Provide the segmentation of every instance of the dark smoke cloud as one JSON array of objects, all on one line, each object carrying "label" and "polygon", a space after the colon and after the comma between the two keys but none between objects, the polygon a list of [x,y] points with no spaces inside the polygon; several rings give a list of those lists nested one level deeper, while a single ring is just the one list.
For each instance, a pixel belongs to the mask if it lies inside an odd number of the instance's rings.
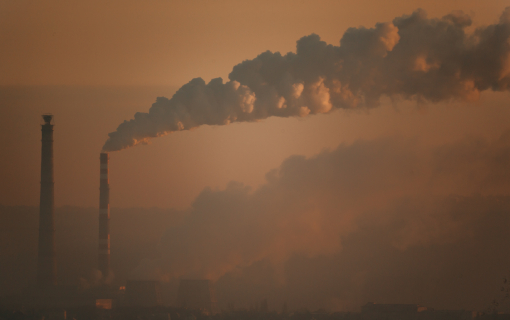
[{"label": "dark smoke cloud", "polygon": [[485,309],[497,295],[501,279],[510,269],[510,256],[502,253],[510,242],[508,214],[510,183],[510,131],[493,141],[477,138],[467,138],[455,143],[432,148],[421,145],[419,141],[391,138],[356,142],[309,158],[294,156],[286,160],[279,168],[268,173],[266,183],[254,190],[240,183],[232,183],[223,190],[205,189],[196,199],[183,221],[167,230],[161,244],[162,256],[156,267],[169,278],[186,277],[204,277],[217,281],[219,296],[241,305],[268,297],[281,304],[287,298],[291,307],[310,306],[352,310],[367,301],[394,303],[422,303],[433,307]]},{"label": "dark smoke cloud", "polygon": [[257,121],[271,116],[288,117],[331,112],[338,108],[373,107],[378,105],[381,96],[397,97],[434,102],[452,99],[470,100],[477,99],[481,91],[490,89],[496,91],[508,90],[510,79],[510,7],[500,17],[499,23],[476,29],[471,35],[464,30],[471,25],[471,18],[462,12],[455,12],[438,19],[428,19],[424,10],[417,10],[413,14],[395,18],[392,22],[376,24],[374,28],[349,28],[340,41],[340,46],[327,44],[314,34],[304,37],[297,41],[296,53],[290,52],[283,56],[278,52],[266,51],[252,60],[246,60],[234,67],[226,84],[220,77],[207,83],[201,78],[194,79],[180,88],[171,99],[159,97],[147,113],[136,113],[134,119],[121,123],[115,132],[111,132],[102,150],[114,151],[147,142],[152,138],[180,130],[187,130],[203,125],[223,125],[238,121]]},{"label": "dark smoke cloud", "polygon": [[[334,151],[322,153],[309,159],[301,156],[294,156],[288,159],[277,169],[267,174],[267,183],[255,191],[240,183],[232,182],[223,190],[206,189],[197,197],[183,224],[169,230],[163,244],[170,255],[167,261],[176,275],[195,275],[215,278],[240,265],[248,265],[261,259],[268,258],[278,263],[282,263],[295,253],[318,255],[338,252],[342,249],[341,235],[347,235],[357,229],[355,220],[369,213],[393,206],[394,202],[409,197],[424,197],[432,201],[437,197],[452,194],[466,196],[474,194],[494,195],[507,194],[510,189],[510,133],[491,143],[482,139],[469,138],[459,142],[430,149],[420,147],[419,143],[396,138],[357,142],[351,145],[341,145]],[[428,207],[422,202],[420,211],[412,212],[406,227],[394,241],[396,247],[403,249],[413,245],[440,242],[453,235],[454,228],[436,208]],[[388,214],[376,214],[373,218],[382,219]]]},{"label": "dark smoke cloud", "polygon": [[268,299],[270,307],[281,310],[284,301],[292,311],[306,307],[312,310],[323,308],[331,310],[354,311],[367,302],[420,304],[427,307],[442,309],[487,311],[494,299],[503,302],[498,309],[502,311],[510,311],[510,300],[504,300],[505,292],[500,292],[504,277],[509,275],[510,257],[506,252],[510,243],[509,224],[510,196],[438,196],[433,198],[416,195],[395,200],[392,205],[359,217],[356,221],[357,231],[341,236],[342,250],[334,254],[311,256],[295,253],[284,263],[284,281],[279,280],[278,272],[268,259],[258,261],[246,267],[239,267],[219,278],[216,285],[218,299],[224,307],[229,302],[239,307],[245,306]]}]

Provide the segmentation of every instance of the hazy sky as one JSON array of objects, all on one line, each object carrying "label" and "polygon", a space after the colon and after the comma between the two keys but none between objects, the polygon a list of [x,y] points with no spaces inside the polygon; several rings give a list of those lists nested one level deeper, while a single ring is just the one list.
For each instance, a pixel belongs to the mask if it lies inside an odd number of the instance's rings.
[{"label": "hazy sky", "polygon": [[181,85],[195,77],[203,77],[206,81],[219,76],[226,78],[233,65],[267,50],[285,52],[295,50],[295,40],[311,33],[318,33],[327,43],[337,44],[346,28],[362,26],[371,27],[377,22],[387,22],[398,16],[411,13],[418,8],[423,8],[433,17],[440,17],[454,10],[462,10],[474,16],[477,24],[487,24],[495,22],[508,2],[503,0],[478,1],[474,0],[427,0],[393,0],[389,1],[355,0],[305,1],[301,0],[221,1],[194,0],[188,1],[151,0],[147,1],[59,1],[51,0],[42,2],[1,0],[0,5],[0,84],[113,85]]},{"label": "hazy sky", "polygon": [[[97,200],[97,154],[107,136],[121,122],[132,118],[136,111],[146,112],[158,96],[170,97],[177,88],[195,77],[202,77],[207,81],[219,75],[226,79],[234,65],[267,50],[286,52],[294,50],[298,39],[313,32],[319,34],[324,41],[337,45],[347,27],[372,27],[378,22],[387,22],[422,7],[430,17],[440,17],[454,10],[463,10],[474,17],[474,27],[497,22],[507,1],[395,1],[391,3],[376,1],[260,1],[256,2],[222,1],[81,2],[47,1],[43,3],[28,1],[2,1],[0,13],[1,50],[0,55],[0,83],[7,85],[161,85],[157,87],[93,88],[37,88],[3,87],[1,112],[4,119],[10,119],[3,127],[4,135],[2,159],[2,204],[38,204],[40,113],[55,113],[55,158],[56,204],[96,206]],[[416,107],[415,103],[397,102],[398,110],[386,99],[381,108],[370,111],[336,111],[329,114],[300,119],[269,119],[256,123],[244,123],[221,127],[203,127],[154,140],[152,145],[139,147],[111,155],[111,205],[116,206],[187,207],[204,186],[223,188],[231,179],[255,186],[263,182],[265,173],[293,154],[313,155],[325,148],[335,148],[339,143],[397,134],[439,143],[474,133],[496,137],[506,129],[508,95],[485,92],[479,100],[469,103],[458,102]]]}]

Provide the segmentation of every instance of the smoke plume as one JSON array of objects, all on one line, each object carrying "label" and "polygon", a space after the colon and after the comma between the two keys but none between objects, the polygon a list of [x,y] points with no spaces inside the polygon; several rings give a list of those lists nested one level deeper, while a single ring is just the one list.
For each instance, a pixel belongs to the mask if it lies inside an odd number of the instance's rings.
[{"label": "smoke plume", "polygon": [[500,280],[507,274],[510,257],[505,251],[510,241],[509,228],[510,192],[510,131],[496,139],[466,138],[455,143],[432,147],[423,145],[418,141],[394,137],[344,144],[310,158],[295,156],[288,158],[279,168],[269,172],[265,184],[254,190],[240,183],[232,183],[222,190],[206,188],[196,199],[180,223],[169,226],[161,241],[161,258],[157,262],[155,270],[163,272],[168,278],[189,277],[215,280],[220,298],[240,305],[268,298],[281,304],[286,300],[293,309],[302,306],[327,307],[336,310],[353,310],[368,301],[392,303],[420,303],[430,307],[480,309],[487,308],[498,293]]},{"label": "smoke plume", "polygon": [[357,142],[351,145],[340,145],[336,150],[324,152],[312,158],[297,156],[289,157],[279,168],[268,173],[266,183],[254,191],[240,183],[232,182],[223,190],[204,189],[196,199],[183,222],[168,229],[162,243],[164,253],[168,253],[164,262],[174,276],[197,276],[215,279],[240,266],[246,266],[263,259],[267,259],[280,266],[294,254],[309,256],[328,255],[340,252],[342,248],[341,238],[357,231],[362,219],[377,220],[382,226],[393,218],[396,212],[407,212],[400,217],[405,220],[392,234],[392,246],[401,250],[416,246],[426,246],[454,241],[466,236],[467,228],[463,228],[463,220],[466,216],[452,217],[442,202],[442,197],[479,195],[486,196],[506,195],[510,190],[510,171],[507,164],[510,160],[510,132],[495,141],[471,138],[449,145],[431,148],[421,147],[417,141],[391,138]]},{"label": "smoke plume", "polygon": [[323,42],[318,35],[312,34],[297,41],[296,51],[282,55],[278,52],[266,51],[252,60],[246,60],[234,67],[226,83],[219,77],[207,83],[202,78],[195,78],[180,88],[171,99],[159,97],[147,113],[136,113],[134,119],[121,123],[115,132],[111,133],[103,147],[103,151],[114,151],[147,142],[152,138],[180,130],[187,130],[203,125],[223,125],[235,122],[260,120],[271,116],[288,117],[331,112],[338,108],[375,107],[383,96],[434,102],[452,99],[468,100],[477,99],[481,91],[490,89],[496,91],[508,90],[510,81],[510,6],[502,14],[497,24],[481,27],[468,34],[465,29],[473,23],[469,16],[461,12],[454,12],[439,19],[428,19],[424,10],[417,10],[413,14],[395,18],[393,22],[379,23],[369,29],[362,27],[348,29],[340,40],[340,47]]}]

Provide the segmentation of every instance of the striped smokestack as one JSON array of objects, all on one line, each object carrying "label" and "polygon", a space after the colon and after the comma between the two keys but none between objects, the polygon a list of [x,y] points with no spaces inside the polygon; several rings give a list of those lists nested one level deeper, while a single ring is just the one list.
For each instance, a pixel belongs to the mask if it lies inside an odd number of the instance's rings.
[{"label": "striped smokestack", "polygon": [[55,236],[54,215],[54,183],[53,160],[53,134],[52,115],[47,114],[42,116],[44,121],[42,128],[41,175],[40,198],[39,233],[38,244],[38,256],[37,283],[39,287],[45,288],[56,284]]},{"label": "striped smokestack", "polygon": [[109,223],[110,219],[109,200],[109,192],[108,165],[109,157],[108,153],[100,153],[100,189],[99,212],[99,231],[98,254],[98,268],[102,273],[103,277],[107,277],[110,271],[110,238]]}]

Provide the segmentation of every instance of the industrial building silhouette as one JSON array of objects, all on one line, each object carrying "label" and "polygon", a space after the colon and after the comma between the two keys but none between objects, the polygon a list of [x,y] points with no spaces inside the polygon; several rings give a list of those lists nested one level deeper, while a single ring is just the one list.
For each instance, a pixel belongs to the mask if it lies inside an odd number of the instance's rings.
[{"label": "industrial building silhouette", "polygon": [[189,308],[202,310],[208,313],[213,313],[217,311],[215,293],[211,284],[210,280],[185,279],[181,279],[179,283],[178,294],[178,306],[182,308]]}]

